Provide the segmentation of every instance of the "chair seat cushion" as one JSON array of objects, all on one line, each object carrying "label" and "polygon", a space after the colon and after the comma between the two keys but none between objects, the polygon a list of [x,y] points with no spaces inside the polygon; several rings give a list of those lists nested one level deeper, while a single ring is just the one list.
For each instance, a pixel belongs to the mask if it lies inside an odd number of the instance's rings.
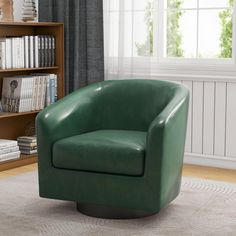
[{"label": "chair seat cushion", "polygon": [[142,175],[144,167],[145,150],[146,142],[146,132],[121,130],[101,130],[74,136],[57,141],[53,146],[53,163],[56,168],[62,168],[66,169],[86,171],[107,173],[138,176]]}]

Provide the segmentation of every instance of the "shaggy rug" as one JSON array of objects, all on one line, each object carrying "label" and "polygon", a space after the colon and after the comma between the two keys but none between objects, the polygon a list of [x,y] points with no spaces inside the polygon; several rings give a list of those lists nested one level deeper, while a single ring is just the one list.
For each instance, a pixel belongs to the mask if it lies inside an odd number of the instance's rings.
[{"label": "shaggy rug", "polygon": [[94,218],[83,215],[76,211],[76,207],[75,203],[39,198],[38,194],[37,177],[36,171],[18,176],[0,180],[0,236],[31,236],[38,235],[42,236],[46,235],[51,236],[150,236],[203,236],[207,235],[218,236],[236,236],[236,185],[227,183],[191,178],[183,178],[181,192],[177,199],[158,214],[153,216],[140,219],[130,220],[107,220]]}]

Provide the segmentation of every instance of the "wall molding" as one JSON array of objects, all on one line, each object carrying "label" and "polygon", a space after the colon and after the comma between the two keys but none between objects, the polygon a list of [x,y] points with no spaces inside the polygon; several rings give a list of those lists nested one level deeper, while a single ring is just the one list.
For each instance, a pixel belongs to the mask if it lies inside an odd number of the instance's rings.
[{"label": "wall molding", "polygon": [[228,169],[232,169],[236,170],[236,158],[216,156],[206,155],[189,153],[185,153],[184,162],[186,164],[198,165],[203,166],[221,168]]}]

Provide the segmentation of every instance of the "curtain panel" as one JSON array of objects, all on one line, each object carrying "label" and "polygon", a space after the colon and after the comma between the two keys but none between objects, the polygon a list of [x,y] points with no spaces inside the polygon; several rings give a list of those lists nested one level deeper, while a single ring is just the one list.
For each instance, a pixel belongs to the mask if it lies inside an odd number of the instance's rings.
[{"label": "curtain panel", "polygon": [[104,58],[103,35],[103,0],[39,0],[39,21],[58,22],[63,22],[65,27],[65,88],[67,94],[79,88],[95,82],[98,82],[104,80]]},{"label": "curtain panel", "polygon": [[151,0],[103,0],[104,12],[104,41],[106,42],[104,46],[105,58],[105,78],[108,79],[126,79],[124,78],[150,77],[152,72],[156,67],[156,61],[154,61],[156,53],[153,45],[153,41],[156,37],[153,30],[156,22],[154,22],[156,11],[155,1]]}]

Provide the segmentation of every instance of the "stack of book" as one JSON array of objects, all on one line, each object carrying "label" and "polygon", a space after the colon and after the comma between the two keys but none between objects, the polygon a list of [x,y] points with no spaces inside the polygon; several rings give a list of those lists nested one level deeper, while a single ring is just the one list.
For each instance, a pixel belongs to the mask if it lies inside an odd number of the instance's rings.
[{"label": "stack of book", "polygon": [[17,144],[17,141],[14,140],[0,139],[0,162],[8,161],[9,160],[18,159],[20,158],[20,154],[19,147]]},{"label": "stack of book", "polygon": [[35,136],[20,136],[22,137],[18,137],[17,139],[20,151],[22,154],[29,155],[37,153],[37,141]]},{"label": "stack of book", "polygon": [[22,112],[35,111],[40,110],[49,105],[54,103],[57,99],[57,74],[35,74],[28,76],[22,76],[6,77],[3,79],[1,103],[3,112]]},{"label": "stack of book", "polygon": [[52,35],[35,35],[37,36],[30,35],[20,37],[12,37],[0,38],[0,69],[26,68],[49,67],[55,65],[55,37]]}]

